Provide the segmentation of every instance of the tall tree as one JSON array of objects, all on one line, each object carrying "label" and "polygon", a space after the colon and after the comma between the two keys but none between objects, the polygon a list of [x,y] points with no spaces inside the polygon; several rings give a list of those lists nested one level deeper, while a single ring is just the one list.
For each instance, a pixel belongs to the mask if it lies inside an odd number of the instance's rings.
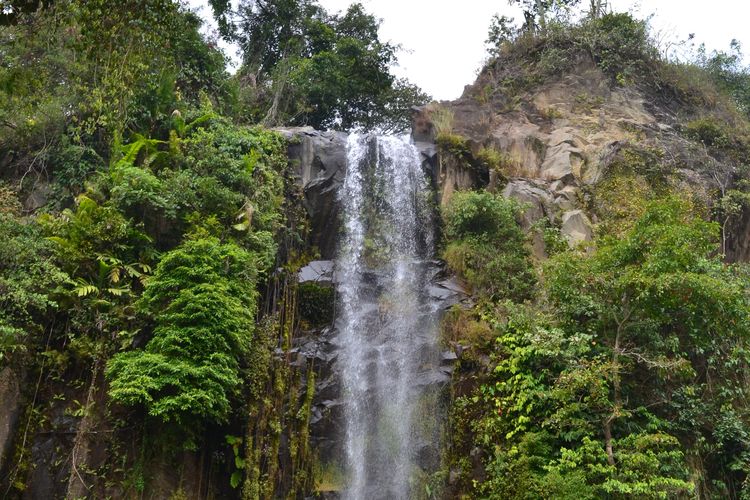
[{"label": "tall tree", "polygon": [[238,41],[243,53],[243,67],[240,72],[248,90],[252,118],[268,125],[291,124],[344,129],[356,127],[402,130],[408,127],[411,106],[425,104],[429,98],[417,87],[394,76],[390,70],[397,62],[398,46],[379,40],[380,21],[358,4],[352,4],[344,14],[330,14],[314,0],[243,0],[235,13],[230,13],[224,2],[215,2],[214,11],[225,35]]}]

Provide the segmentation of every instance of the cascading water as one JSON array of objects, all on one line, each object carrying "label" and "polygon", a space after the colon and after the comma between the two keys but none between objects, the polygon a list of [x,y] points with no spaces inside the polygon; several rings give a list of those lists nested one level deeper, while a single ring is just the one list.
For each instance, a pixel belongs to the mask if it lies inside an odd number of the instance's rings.
[{"label": "cascading water", "polygon": [[348,139],[346,179],[339,193],[343,215],[344,233],[340,242],[336,270],[339,297],[337,322],[338,368],[342,380],[344,431],[342,438],[347,472],[344,499],[409,499],[419,479],[429,472],[430,455],[437,449],[437,390],[431,375],[439,363],[436,311],[426,294],[430,277],[435,274],[432,239],[433,231],[429,185],[422,170],[419,151],[404,138],[352,134]]}]

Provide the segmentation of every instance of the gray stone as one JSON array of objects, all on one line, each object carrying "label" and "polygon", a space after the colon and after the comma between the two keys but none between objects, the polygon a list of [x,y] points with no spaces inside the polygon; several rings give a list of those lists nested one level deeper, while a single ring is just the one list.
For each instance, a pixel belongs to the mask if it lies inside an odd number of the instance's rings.
[{"label": "gray stone", "polygon": [[547,149],[547,153],[542,167],[542,176],[549,179],[560,180],[566,183],[573,183],[575,180],[574,171],[580,170],[580,166],[583,162],[581,150],[573,146],[567,142],[563,142]]},{"label": "gray stone", "polygon": [[336,250],[336,236],[338,232],[338,212],[337,193],[345,179],[347,164],[347,134],[343,132],[329,131],[317,131],[309,127],[276,129],[289,141],[288,156],[295,169],[299,184],[304,194],[304,205],[311,221],[311,245],[316,246],[324,258],[333,258]]},{"label": "gray stone", "polygon": [[525,229],[530,228],[534,223],[547,216],[552,221],[552,212],[550,208],[552,204],[552,198],[549,192],[534,185],[531,182],[523,180],[515,180],[508,183],[501,194],[507,198],[512,198],[526,205],[521,222]]},{"label": "gray stone", "polygon": [[334,262],[330,260],[320,260],[316,261],[312,261],[298,272],[298,279],[299,283],[310,282],[315,282],[321,284],[332,284],[334,280]]},{"label": "gray stone", "polygon": [[[534,185],[530,181],[520,180],[515,180],[508,183],[502,193],[504,197],[516,199],[526,206],[519,222],[526,231],[530,230],[535,223],[546,217],[550,222],[554,220],[553,200],[551,195],[548,191]],[[533,253],[538,258],[542,259],[547,257],[544,241],[541,235],[538,231],[533,234],[532,245]]]},{"label": "gray stone", "polygon": [[581,210],[571,210],[562,215],[562,222],[561,233],[566,239],[571,247],[573,247],[584,241],[590,241],[593,236],[593,226],[586,214]]}]

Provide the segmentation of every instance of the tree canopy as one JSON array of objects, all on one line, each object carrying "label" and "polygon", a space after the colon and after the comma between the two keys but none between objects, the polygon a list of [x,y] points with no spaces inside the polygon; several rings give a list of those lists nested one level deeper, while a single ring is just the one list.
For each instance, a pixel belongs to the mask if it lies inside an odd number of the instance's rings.
[{"label": "tree canopy", "polygon": [[409,125],[412,106],[426,103],[429,99],[418,87],[394,76],[391,69],[397,62],[398,46],[379,40],[379,21],[359,4],[353,4],[342,14],[329,14],[314,0],[249,0],[240,2],[237,12],[231,12],[227,3],[215,3],[214,8],[224,36],[238,43],[242,51],[243,66],[240,71],[248,85],[247,92],[248,103],[257,118],[268,124],[288,124],[311,125],[317,128],[351,129],[357,127],[382,129],[386,131],[404,131]]}]

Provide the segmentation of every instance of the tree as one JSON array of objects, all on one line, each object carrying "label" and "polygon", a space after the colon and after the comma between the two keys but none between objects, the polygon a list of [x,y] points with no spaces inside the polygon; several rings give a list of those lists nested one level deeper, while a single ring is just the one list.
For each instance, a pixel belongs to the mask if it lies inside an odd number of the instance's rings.
[{"label": "tree", "polygon": [[0,368],[13,360],[13,353],[26,350],[30,347],[41,342],[40,335],[44,330],[52,312],[58,307],[56,292],[68,285],[70,281],[69,277],[56,265],[52,243],[45,239],[38,225],[24,223],[19,216],[20,208],[16,203],[14,194],[8,189],[0,185],[0,238],[3,243],[0,247],[0,326]]},{"label": "tree", "polygon": [[445,233],[449,243],[446,247],[444,257],[449,266],[466,280],[475,291],[497,300],[506,299],[522,302],[531,297],[534,289],[535,279],[526,242],[526,237],[516,221],[516,217],[520,209],[514,201],[488,192],[460,192],[454,194],[444,211]]},{"label": "tree", "polygon": [[590,0],[588,13],[589,17],[595,19],[601,17],[606,11],[608,7],[608,0]]},{"label": "tree", "polygon": [[[684,495],[696,490],[737,491],[747,475],[750,438],[745,430],[750,420],[746,379],[750,366],[746,348],[750,330],[747,280],[722,263],[717,253],[718,225],[698,218],[687,203],[670,198],[651,203],[632,228],[619,237],[603,237],[588,252],[566,251],[551,258],[544,268],[544,296],[547,307],[541,310],[512,304],[484,305],[479,313],[497,333],[490,380],[465,405],[482,404],[481,417],[471,425],[478,443],[490,449],[487,480],[479,491],[490,498],[653,498]],[[703,456],[705,469],[691,472],[695,455]],[[706,477],[706,484],[696,484],[691,477]]]},{"label": "tree", "polygon": [[729,51],[714,51],[709,57],[705,53],[705,46],[700,46],[697,64],[706,69],[719,86],[733,98],[738,108],[750,117],[750,68],[743,66],[744,57],[740,42],[732,39]]},{"label": "tree", "polygon": [[[575,422],[574,414],[598,415],[608,464],[617,468],[621,462],[616,447],[617,433],[637,427],[637,421],[650,413],[656,419],[673,422],[681,414],[668,402],[691,386],[696,398],[718,406],[745,407],[749,396],[743,388],[749,362],[742,350],[750,334],[749,309],[744,290],[746,284],[736,278],[717,256],[718,225],[697,218],[686,204],[675,199],[653,203],[623,240],[605,239],[592,257],[555,257],[547,271],[549,296],[555,309],[562,314],[563,326],[569,333],[580,332],[594,335],[600,357],[560,378],[560,382],[580,379],[585,372],[600,380],[599,384],[586,383],[563,390],[569,401],[582,397],[590,404],[582,408],[570,406],[555,420]],[[735,395],[727,401],[706,387],[704,380],[722,380],[725,388]],[[690,422],[685,432],[687,437],[705,427],[706,422]],[[606,389],[595,399],[590,388],[599,386]],[[638,381],[646,378],[652,380],[646,389]],[[738,459],[722,456],[721,461]]]},{"label": "tree", "polygon": [[571,7],[579,3],[581,0],[509,0],[509,5],[518,5],[523,9],[525,21],[524,28],[530,32],[534,32],[538,28],[545,32],[546,28],[548,13],[557,11]]},{"label": "tree", "polygon": [[[380,40],[378,32],[380,22],[359,4],[352,4],[344,14],[330,15],[314,0],[248,0],[241,3],[233,21],[224,23],[237,27],[230,36],[239,42],[243,52],[242,78],[247,81],[252,94],[250,105],[255,109],[253,118],[267,125],[287,124],[306,125],[322,128],[348,129],[359,126],[370,129],[380,127],[387,130],[401,131],[408,127],[412,106],[427,103],[428,97],[415,86],[393,76],[390,69],[397,61],[396,55],[398,47]],[[219,7],[220,16],[227,16],[227,10]]]}]

